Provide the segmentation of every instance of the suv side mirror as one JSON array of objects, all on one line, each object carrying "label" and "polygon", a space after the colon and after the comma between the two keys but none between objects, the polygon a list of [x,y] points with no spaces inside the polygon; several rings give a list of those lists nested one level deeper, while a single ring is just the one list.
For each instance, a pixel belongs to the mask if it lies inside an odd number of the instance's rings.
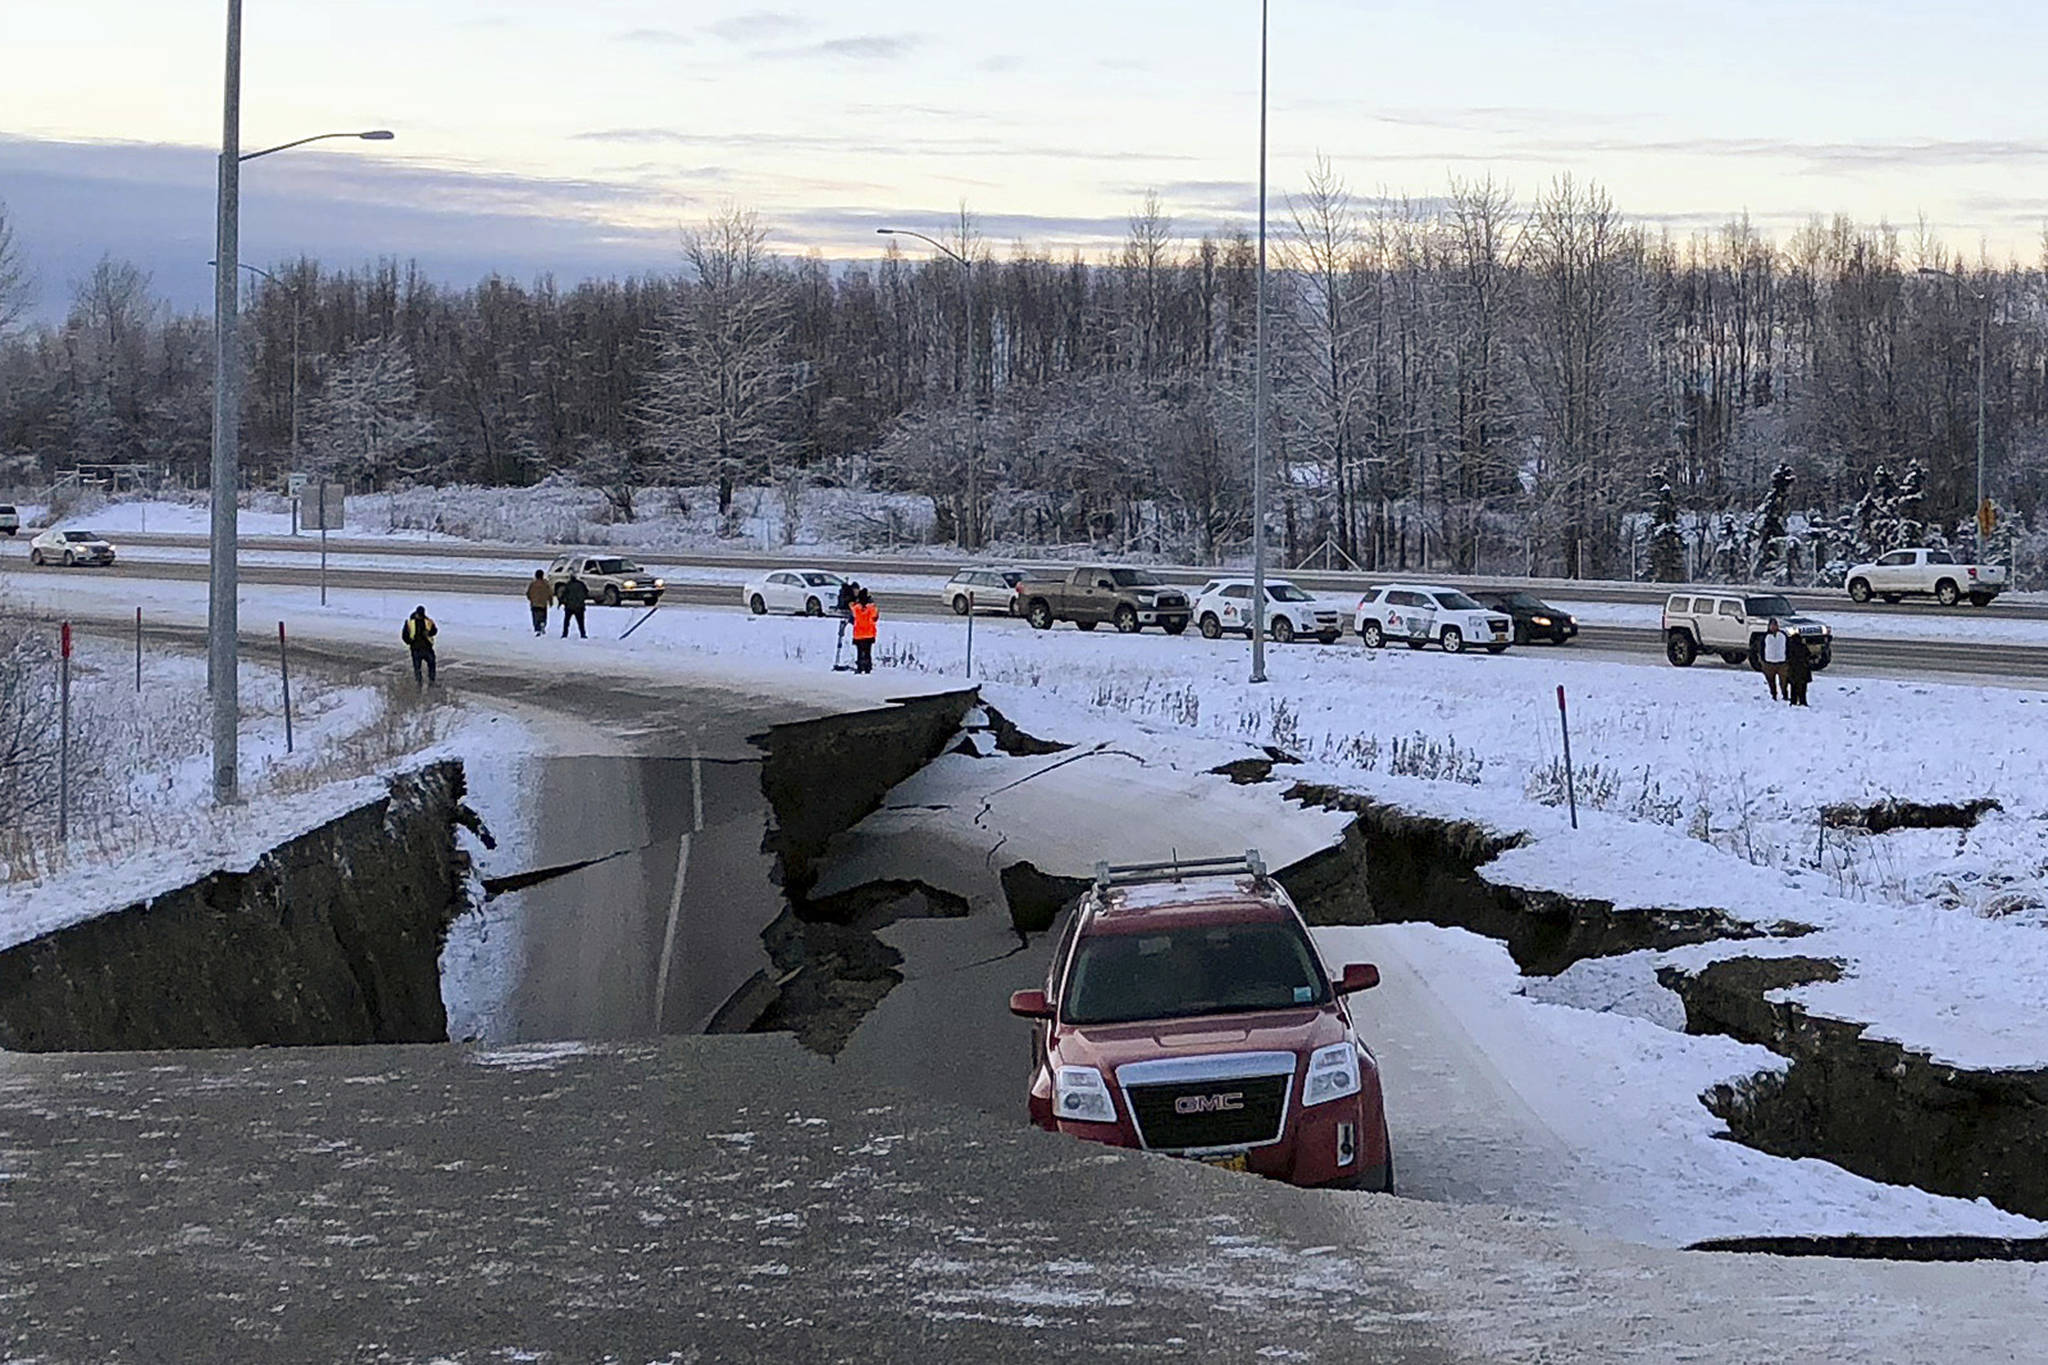
[{"label": "suv side mirror", "polygon": [[[1380,984],[1380,974],[1376,964],[1350,964],[1345,966],[1336,987],[1337,995],[1347,996],[1375,988]],[[1013,1010],[1016,1003],[1013,997]]]},{"label": "suv side mirror", "polygon": [[1044,990],[1034,989],[1018,991],[1012,994],[1009,1006],[1011,1013],[1021,1018],[1037,1020],[1051,1020],[1054,1011]]}]

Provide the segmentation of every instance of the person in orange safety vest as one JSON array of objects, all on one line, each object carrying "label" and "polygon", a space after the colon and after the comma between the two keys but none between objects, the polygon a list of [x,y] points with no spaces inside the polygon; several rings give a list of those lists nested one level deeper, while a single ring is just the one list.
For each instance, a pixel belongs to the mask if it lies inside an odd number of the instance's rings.
[{"label": "person in orange safety vest", "polygon": [[852,604],[852,637],[856,651],[856,672],[865,674],[873,672],[873,651],[878,631],[879,609],[868,592],[863,589]]}]

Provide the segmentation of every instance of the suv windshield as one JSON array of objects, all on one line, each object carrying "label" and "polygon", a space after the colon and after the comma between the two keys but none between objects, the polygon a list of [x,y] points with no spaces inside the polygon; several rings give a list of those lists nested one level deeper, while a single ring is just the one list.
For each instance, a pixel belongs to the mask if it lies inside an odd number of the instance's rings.
[{"label": "suv windshield", "polygon": [[1116,584],[1126,587],[1147,586],[1163,586],[1162,581],[1154,575],[1146,571],[1130,569],[1112,569],[1109,574]]},{"label": "suv windshield", "polygon": [[1269,596],[1273,601],[1288,602],[1310,602],[1314,600],[1310,594],[1292,584],[1270,585],[1268,589]]},{"label": "suv windshield", "polygon": [[1796,615],[1795,610],[1787,598],[1781,595],[1746,597],[1744,603],[1745,615],[1752,617],[1765,617],[1786,618]]},{"label": "suv windshield", "polygon": [[1321,1005],[1329,999],[1329,986],[1304,936],[1289,923],[1264,922],[1170,929],[1154,933],[1110,933],[1084,937],[1077,951],[1065,989],[1062,1017],[1070,1025],[1096,1025],[1214,1014],[1249,1012]]},{"label": "suv windshield", "polygon": [[628,575],[642,573],[640,567],[632,561],[621,559],[606,559],[592,562],[588,567],[587,572],[607,576]]},{"label": "suv windshield", "polygon": [[1457,611],[1483,610],[1479,603],[1463,593],[1456,591],[1444,591],[1433,594],[1437,602],[1443,609]]}]

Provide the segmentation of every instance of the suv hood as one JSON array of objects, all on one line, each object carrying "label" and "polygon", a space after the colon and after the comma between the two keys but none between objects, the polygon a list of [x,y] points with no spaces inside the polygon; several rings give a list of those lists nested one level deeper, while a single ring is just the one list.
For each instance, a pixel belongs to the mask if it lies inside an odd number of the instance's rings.
[{"label": "suv hood", "polygon": [[1096,1065],[1113,1078],[1118,1067],[1135,1062],[1246,1052],[1292,1052],[1300,1055],[1350,1037],[1350,1030],[1333,1005],[1290,1010],[1062,1028],[1056,1041],[1063,1065]]}]

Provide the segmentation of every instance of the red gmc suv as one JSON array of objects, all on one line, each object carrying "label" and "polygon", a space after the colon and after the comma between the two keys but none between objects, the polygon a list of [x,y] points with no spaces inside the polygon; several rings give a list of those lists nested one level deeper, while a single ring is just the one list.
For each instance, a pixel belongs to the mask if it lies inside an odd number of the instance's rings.
[{"label": "red gmc suv", "polygon": [[1291,900],[1253,852],[1239,858],[1099,868],[1094,887],[1079,903],[1058,941],[1045,989],[1016,992],[1011,1012],[1036,1022],[1029,1109],[1037,1126],[1106,1144],[1155,1150],[1279,1178],[1298,1185],[1392,1190],[1393,1164],[1376,1061],[1354,1030],[1344,998],[1379,983],[1376,966],[1352,964],[1333,980]]}]

